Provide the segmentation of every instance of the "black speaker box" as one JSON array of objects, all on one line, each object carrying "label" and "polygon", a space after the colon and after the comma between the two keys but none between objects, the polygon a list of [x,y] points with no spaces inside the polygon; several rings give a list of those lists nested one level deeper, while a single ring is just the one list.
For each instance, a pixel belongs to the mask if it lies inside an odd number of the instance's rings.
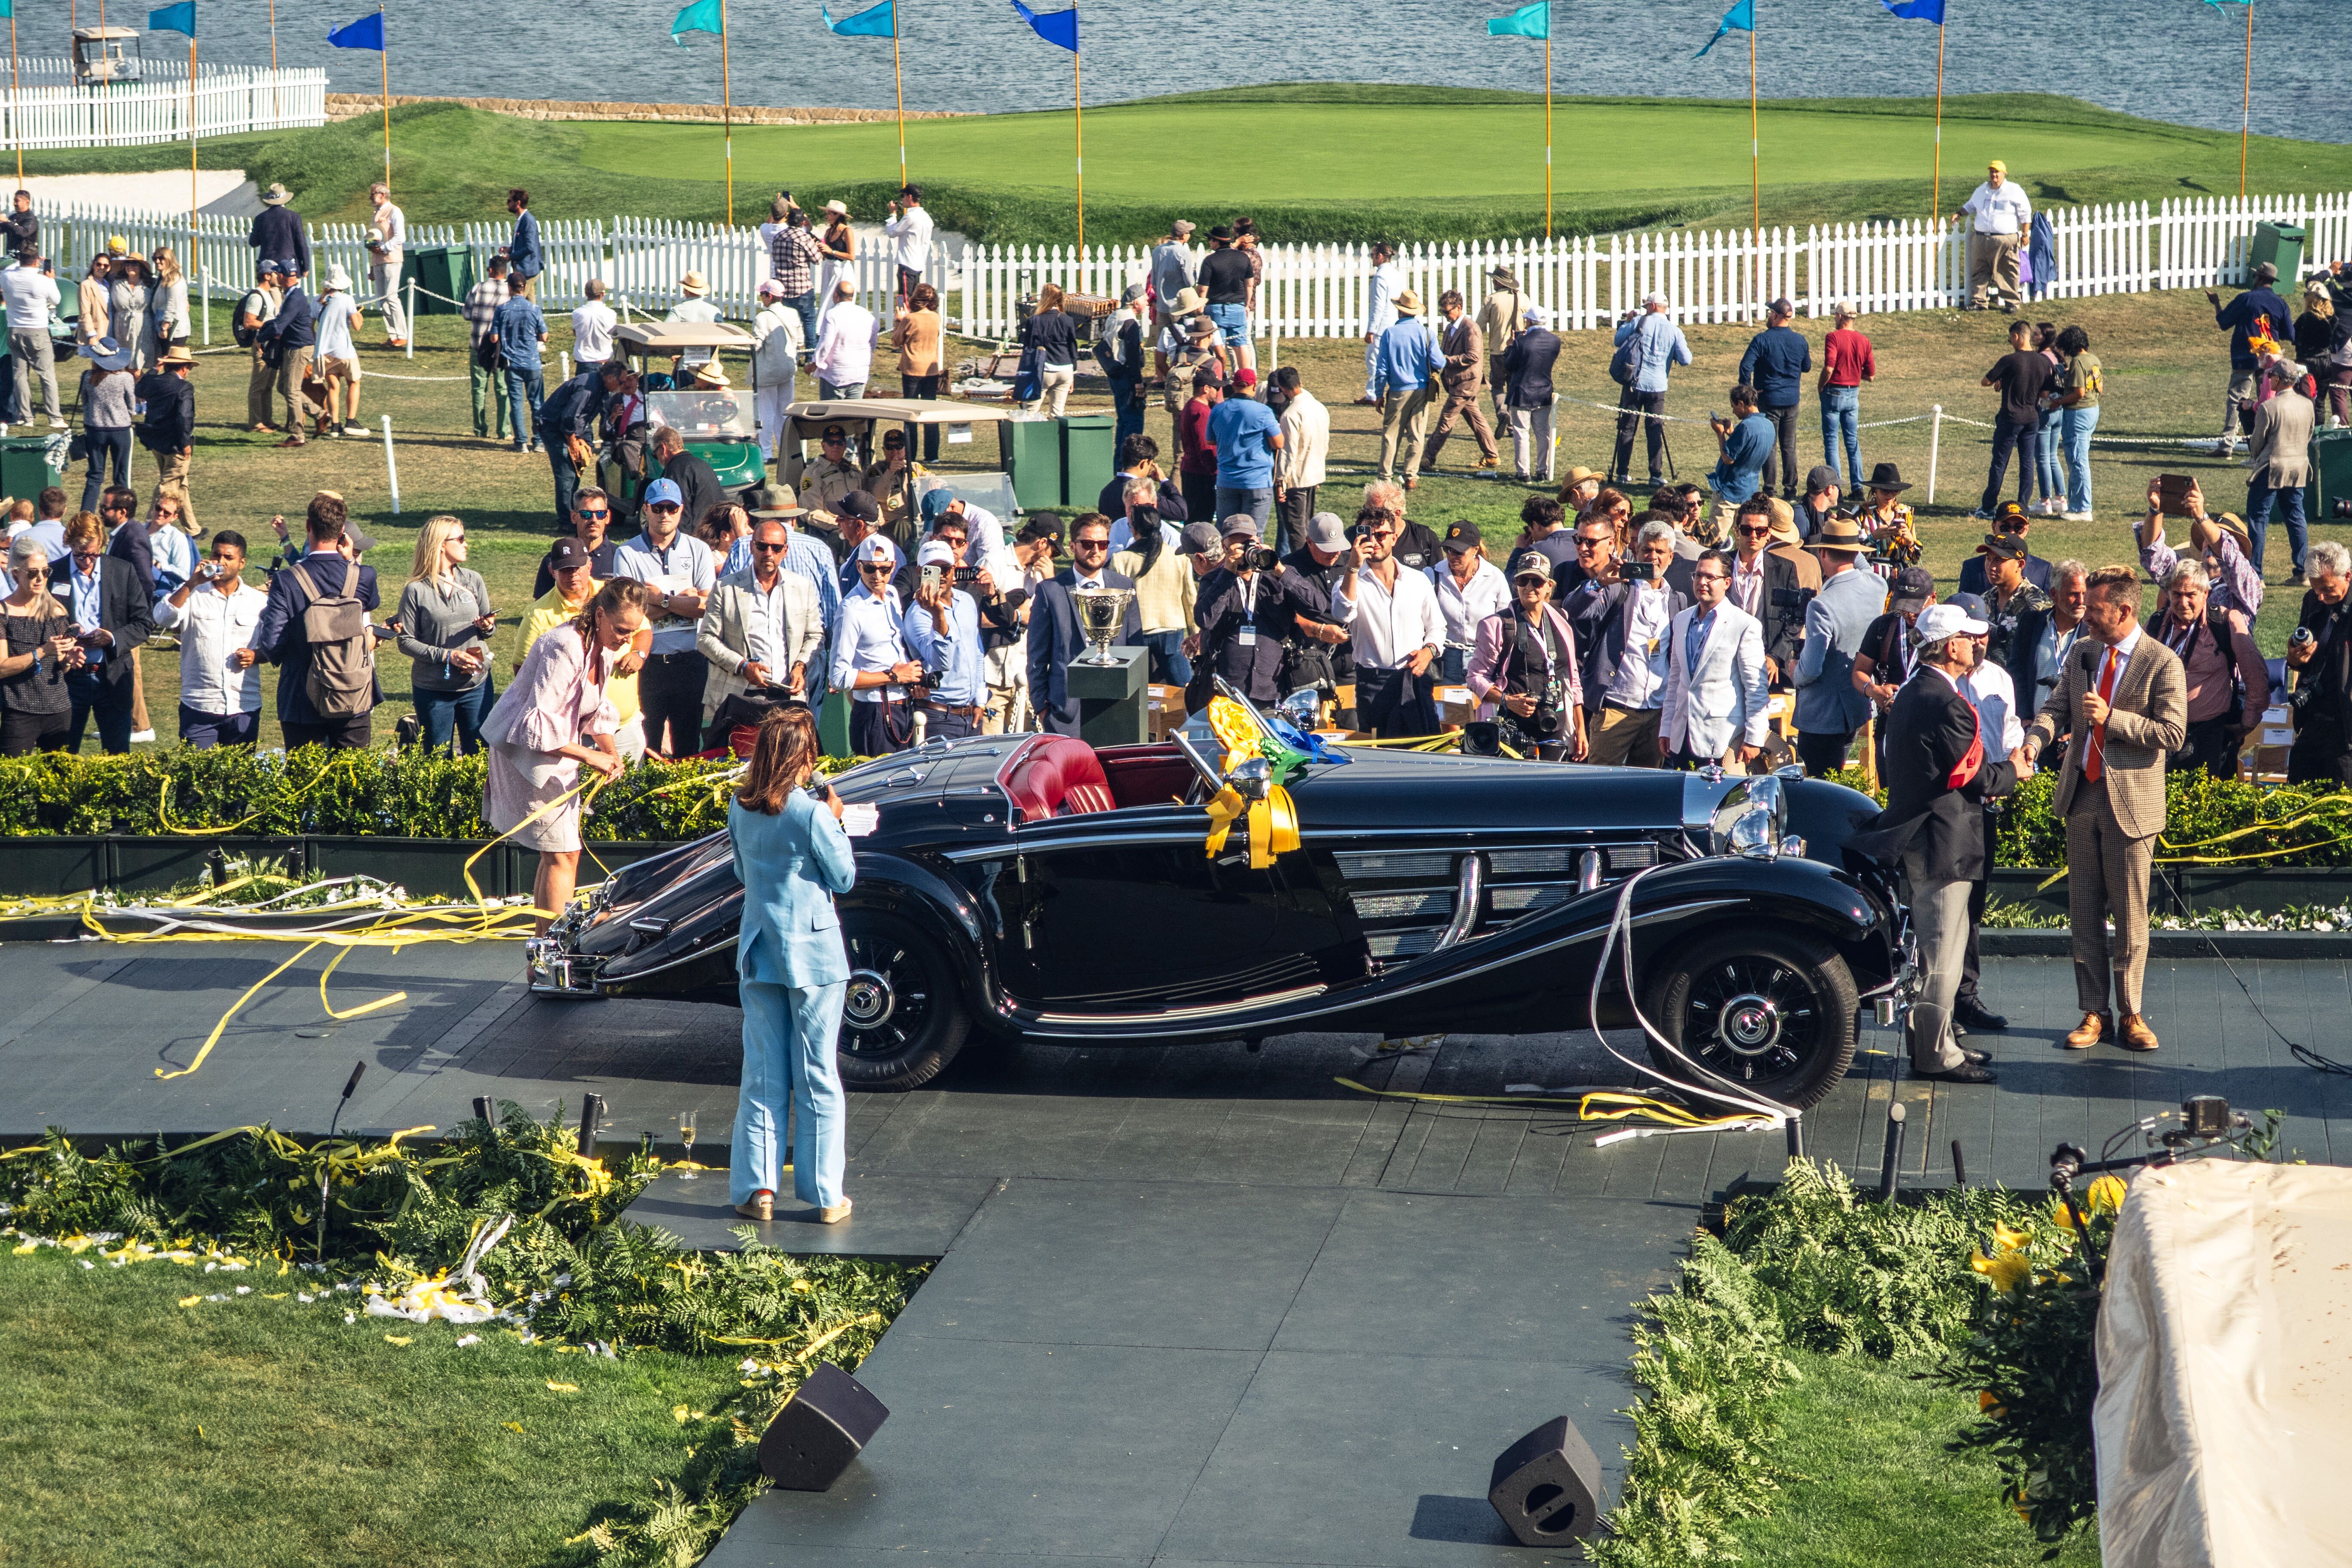
[{"label": "black speaker box", "polygon": [[825,1491],[867,1444],[889,1415],[886,1407],[856,1379],[830,1363],[819,1363],[773,1421],[760,1443],[759,1458],[761,1469],[779,1489]]},{"label": "black speaker box", "polygon": [[1600,1526],[1601,1471],[1597,1458],[1567,1416],[1562,1415],[1535,1429],[1505,1451],[1495,1463],[1490,1479],[1489,1503],[1522,1545],[1545,1546],[1591,1536]]}]

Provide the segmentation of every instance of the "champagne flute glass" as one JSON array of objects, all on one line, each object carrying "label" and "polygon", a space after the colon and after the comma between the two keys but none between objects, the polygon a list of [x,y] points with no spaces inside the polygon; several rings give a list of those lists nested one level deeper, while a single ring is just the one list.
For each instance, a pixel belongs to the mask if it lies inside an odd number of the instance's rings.
[{"label": "champagne flute glass", "polygon": [[[697,1131],[697,1113],[691,1110],[679,1113],[678,1125],[687,1162],[692,1163],[692,1151]],[[679,1172],[680,1181],[698,1179],[699,1172],[689,1168]]]}]

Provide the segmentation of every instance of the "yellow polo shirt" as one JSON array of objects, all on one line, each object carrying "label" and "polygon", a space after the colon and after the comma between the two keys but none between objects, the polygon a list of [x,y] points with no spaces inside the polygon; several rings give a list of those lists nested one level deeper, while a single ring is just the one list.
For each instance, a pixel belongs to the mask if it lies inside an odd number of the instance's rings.
[{"label": "yellow polo shirt", "polygon": [[[587,600],[571,604],[563,600],[560,587],[551,587],[546,595],[536,600],[522,624],[522,653],[526,658],[532,645],[548,631],[576,619]],[[640,714],[637,674],[614,675],[607,681],[607,693],[616,710],[618,721],[623,726]],[[591,599],[603,584],[592,581],[587,593]]]}]

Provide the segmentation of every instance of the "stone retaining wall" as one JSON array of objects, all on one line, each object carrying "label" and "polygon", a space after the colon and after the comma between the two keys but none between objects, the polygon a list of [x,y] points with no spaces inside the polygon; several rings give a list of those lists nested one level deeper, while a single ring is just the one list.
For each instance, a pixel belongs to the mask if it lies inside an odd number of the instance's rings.
[{"label": "stone retaining wall", "polygon": [[[720,123],[726,118],[721,105],[662,103],[656,104],[583,100],[547,100],[393,95],[393,105],[446,102],[519,118],[545,121],[673,121]],[[731,110],[734,122],[746,125],[780,126],[886,121],[898,118],[893,110],[834,108],[785,108],[738,105]],[[373,95],[328,93],[325,109],[331,122],[381,111],[382,99]],[[908,111],[907,119],[963,117],[950,111]]]}]

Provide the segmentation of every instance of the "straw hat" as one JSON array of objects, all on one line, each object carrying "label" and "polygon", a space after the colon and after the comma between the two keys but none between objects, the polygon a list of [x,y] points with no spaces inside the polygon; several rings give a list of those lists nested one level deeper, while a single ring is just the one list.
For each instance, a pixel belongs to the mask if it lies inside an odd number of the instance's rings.
[{"label": "straw hat", "polygon": [[687,294],[699,296],[709,292],[704,274],[698,270],[689,270],[684,274],[680,283],[681,289]]},{"label": "straw hat", "polygon": [[1843,514],[1833,514],[1820,522],[1807,548],[1858,554],[1866,552],[1869,546],[1855,519]]},{"label": "straw hat", "polygon": [[194,367],[196,361],[184,344],[174,344],[156,361],[157,368],[167,368],[180,366]]},{"label": "straw hat", "polygon": [[1170,307],[1170,313],[1180,317],[1194,314],[1205,308],[1205,298],[1197,288],[1188,287],[1180,290]]},{"label": "straw hat", "polygon": [[731,384],[722,365],[716,359],[703,363],[696,371],[693,382],[694,386],[698,389],[719,390],[731,389]]},{"label": "straw hat", "polygon": [[290,199],[290,194],[281,183],[273,182],[262,195],[260,199],[266,205],[278,206],[286,205]]},{"label": "straw hat", "polygon": [[1409,289],[1400,291],[1395,302],[1396,309],[1401,315],[1411,315],[1417,316],[1423,313],[1423,303],[1421,298],[1415,290]]},{"label": "straw hat", "polygon": [[827,202],[822,211],[828,215],[837,215],[845,217],[849,216],[848,209],[844,202],[836,198]]}]

